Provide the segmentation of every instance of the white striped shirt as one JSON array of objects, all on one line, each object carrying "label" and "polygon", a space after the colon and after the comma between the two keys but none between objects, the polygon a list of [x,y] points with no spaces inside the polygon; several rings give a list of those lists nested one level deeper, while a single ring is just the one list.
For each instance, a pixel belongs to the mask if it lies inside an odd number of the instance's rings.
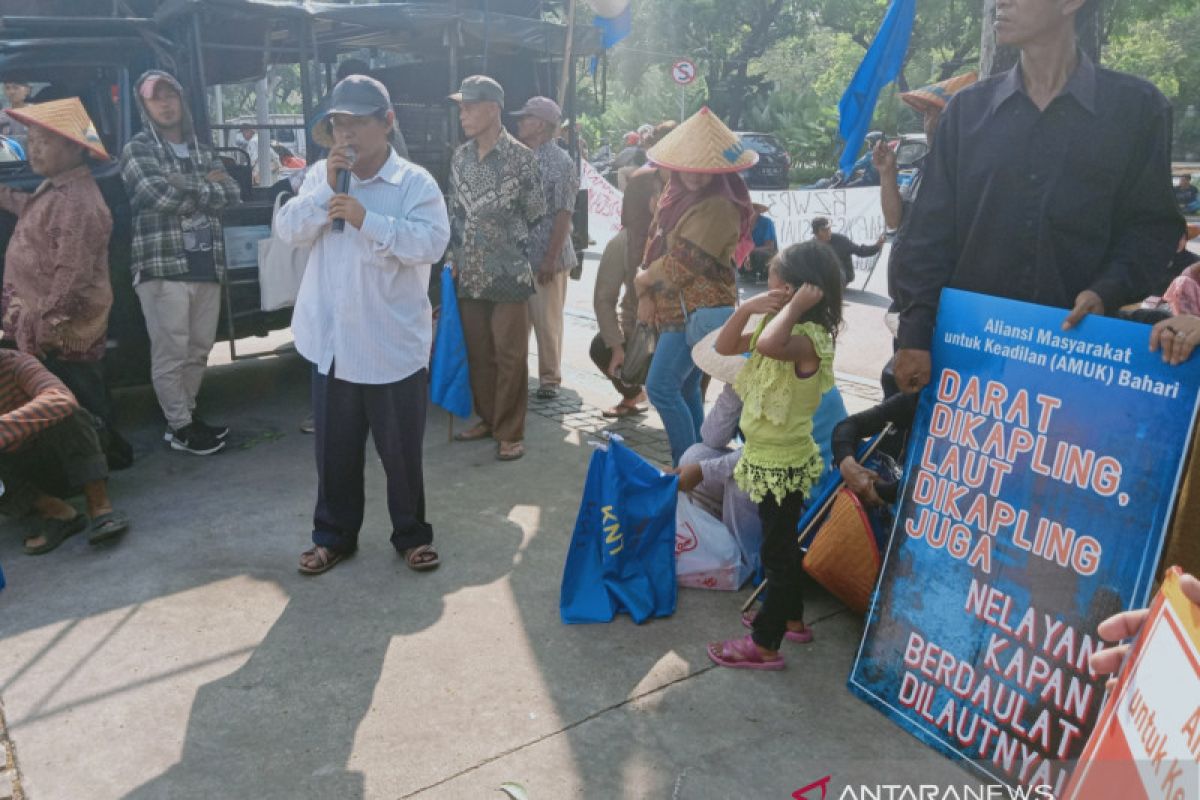
[{"label": "white striped shirt", "polygon": [[326,376],[333,366],[337,378],[354,383],[383,384],[403,380],[428,365],[432,340],[432,315],[427,292],[431,264],[440,259],[450,238],[447,211],[440,189],[428,172],[392,153],[376,175],[364,181],[352,175],[349,193],[365,207],[366,215],[361,230],[347,223],[343,233],[331,233],[327,206],[334,193],[328,185],[324,159],[311,166],[297,197],[282,206],[274,224],[278,237],[294,245],[313,245],[293,315],[292,329],[298,351]]}]

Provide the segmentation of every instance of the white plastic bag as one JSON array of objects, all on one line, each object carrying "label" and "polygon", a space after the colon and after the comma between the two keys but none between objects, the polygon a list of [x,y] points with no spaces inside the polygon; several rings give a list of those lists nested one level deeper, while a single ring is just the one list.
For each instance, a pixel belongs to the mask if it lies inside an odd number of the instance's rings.
[{"label": "white plastic bag", "polygon": [[676,521],[676,564],[677,584],[686,587],[736,591],[743,581],[741,551],[734,537],[720,520],[698,506],[683,492],[677,496]]},{"label": "white plastic bag", "polygon": [[280,239],[275,233],[274,222],[286,192],[281,192],[275,199],[272,216],[272,230],[271,237],[258,241],[258,257],[261,310],[272,311],[295,305],[310,251],[310,247],[296,247]]}]

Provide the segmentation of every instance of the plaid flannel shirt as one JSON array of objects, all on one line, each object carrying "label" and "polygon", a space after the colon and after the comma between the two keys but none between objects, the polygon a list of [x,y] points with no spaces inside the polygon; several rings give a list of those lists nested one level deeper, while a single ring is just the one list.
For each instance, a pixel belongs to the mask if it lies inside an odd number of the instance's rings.
[{"label": "plaid flannel shirt", "polygon": [[133,137],[124,148],[121,158],[121,173],[134,215],[131,267],[136,285],[143,280],[183,275],[188,272],[180,218],[201,211],[207,212],[213,235],[213,253],[218,275],[223,275],[225,267],[223,233],[219,218],[219,210],[240,202],[240,191],[235,181],[227,174],[217,182],[206,180],[207,172],[222,165],[212,148],[204,144],[199,145],[199,158],[193,155],[194,162],[200,165],[195,172],[185,172],[177,158],[146,133],[142,132]]}]

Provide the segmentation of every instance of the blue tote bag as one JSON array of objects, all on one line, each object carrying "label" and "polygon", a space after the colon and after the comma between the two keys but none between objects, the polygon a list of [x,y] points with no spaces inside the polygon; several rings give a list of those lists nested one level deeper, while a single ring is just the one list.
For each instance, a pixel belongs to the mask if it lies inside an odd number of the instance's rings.
[{"label": "blue tote bag", "polygon": [[675,515],[677,477],[660,471],[613,437],[606,449],[597,449],[592,456],[579,512],[565,565],[560,596],[560,612],[564,624],[611,622],[617,613],[628,613],[638,625],[650,618],[672,615],[676,605],[675,544]]},{"label": "blue tote bag", "polygon": [[447,264],[443,269],[441,277],[441,309],[431,361],[430,389],[432,402],[458,417],[466,418],[471,416],[473,406],[466,352],[466,347],[451,266]]}]

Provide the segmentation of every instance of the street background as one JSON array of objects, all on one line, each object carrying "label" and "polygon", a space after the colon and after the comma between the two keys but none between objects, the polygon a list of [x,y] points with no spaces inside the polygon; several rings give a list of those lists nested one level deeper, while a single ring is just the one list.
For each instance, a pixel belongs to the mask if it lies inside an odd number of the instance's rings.
[{"label": "street background", "polygon": [[[829,774],[832,782],[969,781],[967,773],[892,726],[844,689],[858,643],[862,622],[813,585],[807,613],[817,641],[788,647],[789,669],[780,674],[715,670],[704,654],[705,642],[739,633],[740,594],[681,589],[676,615],[638,627],[624,617],[607,626],[563,626],[557,612],[559,581],[594,437],[610,426],[597,412],[615,398],[585,355],[595,328],[590,308],[595,255],[569,290],[563,397],[530,409],[527,457],[513,464],[498,463],[489,444],[450,444],[446,413],[432,409],[426,439],[428,503],[444,565],[432,575],[418,575],[405,568],[388,543],[381,468],[368,458],[368,513],[358,554],[315,580],[296,574],[295,561],[307,543],[314,488],[311,439],[296,430],[307,411],[308,366],[287,347],[288,336],[238,344],[279,354],[232,364],[219,346],[201,399],[206,414],[231,425],[231,447],[216,458],[199,459],[164,449],[160,414],[149,386],[120,392],[121,425],[137,446],[137,463],[111,480],[114,500],[134,520],[131,531],[115,546],[93,549],[79,536],[41,559],[21,555],[22,525],[0,521],[0,560],[10,584],[0,595],[0,696],[27,798],[464,798],[492,796],[505,780],[522,783],[532,798],[781,798]],[[851,295],[838,363],[849,406],[870,404],[882,321],[881,267],[870,292]],[[659,459],[666,450],[656,416],[621,423],[638,448]]]}]

